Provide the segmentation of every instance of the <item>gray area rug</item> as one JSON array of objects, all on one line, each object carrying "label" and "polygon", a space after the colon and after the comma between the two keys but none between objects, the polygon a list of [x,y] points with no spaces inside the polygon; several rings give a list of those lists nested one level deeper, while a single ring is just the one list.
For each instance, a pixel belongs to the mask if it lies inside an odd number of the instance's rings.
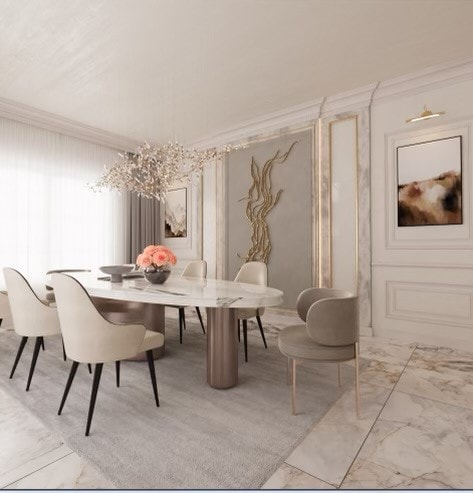
[{"label": "gray area rug", "polygon": [[46,351],[40,353],[30,392],[24,391],[33,347],[32,341],[28,342],[13,381],[8,378],[20,338],[10,331],[0,333],[0,387],[19,400],[45,423],[47,427],[62,437],[67,445],[91,463],[120,488],[259,488],[272,474],[351,383],[346,377],[344,387],[337,387],[336,364],[320,364],[298,369],[298,395],[300,414],[294,417],[290,410],[290,387],[286,385],[286,360],[278,351],[274,328],[268,330],[268,350],[264,349],[259,334],[251,329],[249,339],[249,362],[245,364],[241,345],[239,386],[228,390],[215,390],[206,385],[206,338],[199,326],[189,317],[183,345],[179,345],[176,319],[166,318],[166,356],[156,362],[161,408],[155,408],[146,362],[122,362],[120,389],[115,387],[114,364],[104,366],[90,438],[84,435],[92,378],[85,365],[80,365],[62,416],[56,415],[71,363],[63,363],[60,338],[46,338]]}]

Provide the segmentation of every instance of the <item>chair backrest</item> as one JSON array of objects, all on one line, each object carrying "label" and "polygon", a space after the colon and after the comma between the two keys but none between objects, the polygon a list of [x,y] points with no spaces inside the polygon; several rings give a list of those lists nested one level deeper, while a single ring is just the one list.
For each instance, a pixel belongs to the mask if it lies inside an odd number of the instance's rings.
[{"label": "chair backrest", "polygon": [[74,361],[88,363],[110,362],[132,357],[137,354],[145,335],[145,328],[140,325],[120,325],[114,324],[105,319],[98,311],[83,286],[74,278],[66,274],[53,273],[52,278],[66,354]]},{"label": "chair backrest", "polygon": [[240,269],[235,278],[235,282],[239,282],[267,286],[267,267],[265,263],[261,262],[252,261],[244,264]]},{"label": "chair backrest", "polygon": [[302,320],[306,321],[307,313],[309,309],[315,302],[325,298],[338,297],[344,297],[347,293],[346,291],[330,288],[308,288],[301,292],[297,298],[296,307],[299,316]]},{"label": "chair backrest", "polygon": [[343,346],[353,344],[359,341],[359,328],[358,297],[347,291],[335,289],[320,288],[311,288],[310,290],[306,290],[299,296],[298,303],[298,312],[304,314],[304,310],[311,297],[313,302],[308,309],[305,317],[308,333],[313,340],[319,344],[327,346]]},{"label": "chair backrest", "polygon": [[190,277],[202,279],[205,279],[207,275],[207,262],[204,260],[196,260],[188,263],[186,267],[182,273],[182,277]]},{"label": "chair backrest", "polygon": [[47,304],[40,300],[24,276],[16,270],[11,268],[4,268],[3,271],[5,279],[13,323],[15,332],[22,336],[31,337],[36,337],[56,334],[60,332],[59,320],[56,309],[47,305]]}]

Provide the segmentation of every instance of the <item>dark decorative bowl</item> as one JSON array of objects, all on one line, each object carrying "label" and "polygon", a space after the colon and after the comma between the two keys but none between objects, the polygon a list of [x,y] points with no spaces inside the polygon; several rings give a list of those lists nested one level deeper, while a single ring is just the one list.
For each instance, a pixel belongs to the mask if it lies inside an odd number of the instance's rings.
[{"label": "dark decorative bowl", "polygon": [[144,276],[150,283],[155,284],[162,284],[167,280],[171,273],[172,272],[168,269],[158,269],[154,270],[145,270],[144,272]]}]

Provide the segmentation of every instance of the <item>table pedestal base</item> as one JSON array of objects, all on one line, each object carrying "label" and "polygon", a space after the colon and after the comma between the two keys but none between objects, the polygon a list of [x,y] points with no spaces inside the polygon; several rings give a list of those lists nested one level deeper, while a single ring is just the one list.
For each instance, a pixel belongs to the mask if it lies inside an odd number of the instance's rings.
[{"label": "table pedestal base", "polygon": [[[93,297],[93,301],[97,308],[103,315],[106,318],[112,322],[119,323],[136,323],[143,324],[147,330],[159,332],[164,335],[165,331],[165,327],[164,306],[156,304],[117,300],[95,297]],[[163,356],[165,348],[164,345],[160,348],[153,350],[154,357],[157,359]],[[140,353],[135,357],[129,360],[146,361],[146,353]]]},{"label": "table pedestal base", "polygon": [[217,389],[226,389],[238,385],[238,349],[237,326],[237,309],[219,307],[217,308],[212,307],[207,309],[207,381],[210,386]]}]

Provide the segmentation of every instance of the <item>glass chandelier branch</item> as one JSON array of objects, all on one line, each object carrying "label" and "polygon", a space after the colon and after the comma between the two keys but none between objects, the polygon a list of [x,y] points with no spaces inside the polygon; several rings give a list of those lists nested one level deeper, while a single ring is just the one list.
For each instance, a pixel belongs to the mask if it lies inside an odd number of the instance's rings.
[{"label": "glass chandelier branch", "polygon": [[104,188],[129,191],[147,198],[155,198],[161,201],[165,201],[167,193],[172,185],[178,180],[189,179],[194,172],[201,172],[206,163],[219,158],[232,151],[240,149],[244,146],[236,146],[226,145],[219,149],[215,148],[200,150],[185,148],[181,143],[173,142],[158,146],[152,146],[146,142],[133,153],[119,154],[120,158],[113,166],[106,168],[104,173],[101,177],[92,187],[95,192]]}]

